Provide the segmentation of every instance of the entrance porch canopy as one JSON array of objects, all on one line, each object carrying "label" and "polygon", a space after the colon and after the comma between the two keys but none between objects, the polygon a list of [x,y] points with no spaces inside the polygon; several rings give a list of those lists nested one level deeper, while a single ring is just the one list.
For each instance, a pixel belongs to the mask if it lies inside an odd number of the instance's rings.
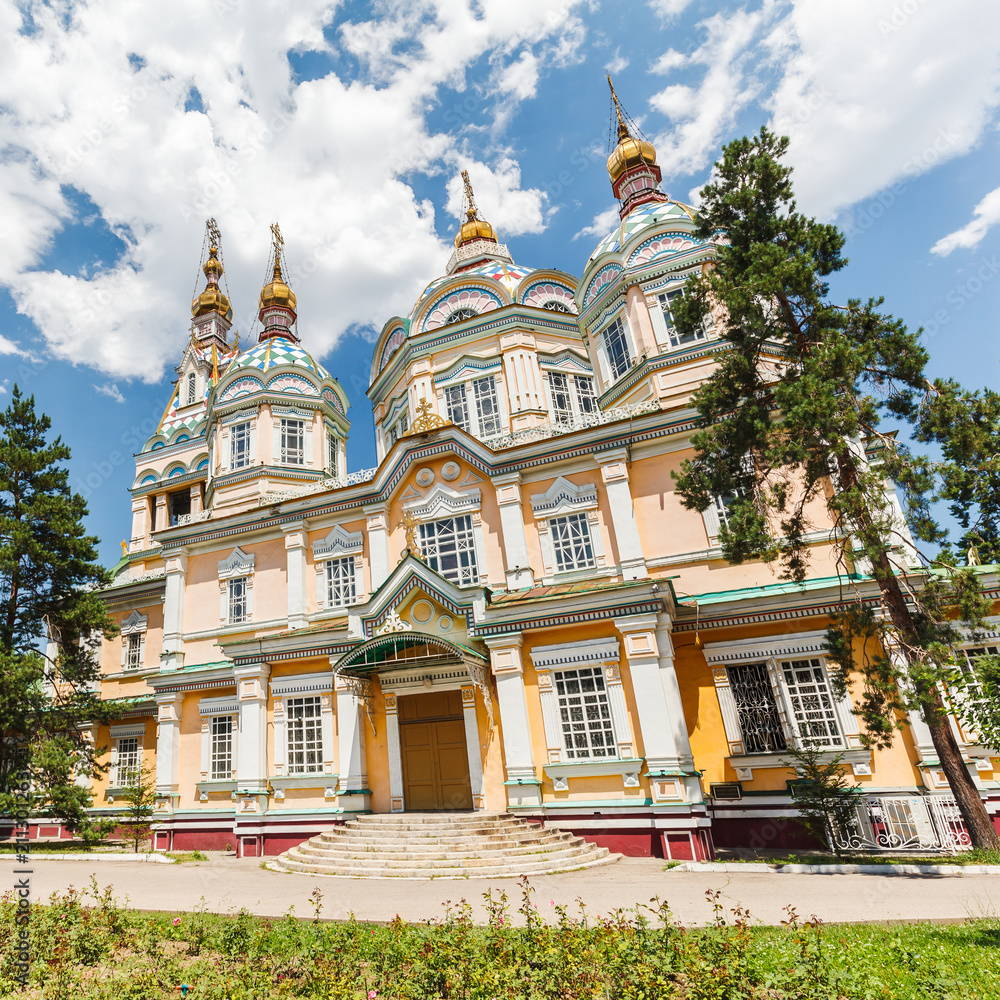
[{"label": "entrance porch canopy", "polygon": [[379,635],[360,644],[340,657],[333,666],[334,674],[352,673],[356,676],[365,676],[376,671],[390,669],[405,669],[422,666],[432,666],[439,663],[459,661],[468,667],[484,669],[488,663],[486,655],[472,648],[441,637],[428,635],[420,632],[407,631]]}]

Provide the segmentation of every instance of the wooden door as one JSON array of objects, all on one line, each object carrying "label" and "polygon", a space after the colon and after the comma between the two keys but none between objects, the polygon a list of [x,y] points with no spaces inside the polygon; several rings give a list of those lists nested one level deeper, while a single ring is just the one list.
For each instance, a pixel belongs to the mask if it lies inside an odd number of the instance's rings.
[{"label": "wooden door", "polygon": [[461,694],[458,690],[400,697],[398,705],[405,805],[407,811],[428,811],[472,809],[472,801]]}]

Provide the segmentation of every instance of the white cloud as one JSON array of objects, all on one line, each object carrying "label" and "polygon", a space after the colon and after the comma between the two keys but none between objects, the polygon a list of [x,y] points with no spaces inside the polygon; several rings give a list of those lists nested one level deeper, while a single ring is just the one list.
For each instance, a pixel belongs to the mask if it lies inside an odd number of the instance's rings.
[{"label": "white cloud", "polygon": [[604,66],[605,70],[609,73],[613,75],[620,73],[630,65],[630,61],[628,57],[622,55],[620,51],[620,47],[617,47],[612,57]]},{"label": "white cloud", "polygon": [[931,247],[931,252],[945,257],[958,248],[973,248],[978,245],[992,226],[1000,223],[1000,186],[986,195],[975,207],[973,217],[966,225],[942,238]]},{"label": "white cloud", "polygon": [[493,167],[480,162],[458,159],[456,174],[447,183],[447,209],[457,220],[463,220],[463,182],[458,174],[458,170],[468,170],[478,208],[482,216],[493,225],[501,241],[508,236],[541,232],[551,212],[546,209],[547,195],[539,189],[522,189],[520,168],[516,161],[508,157],[501,157]]},{"label": "white cloud", "polygon": [[677,17],[691,4],[692,0],[649,0],[649,5],[654,12],[664,20],[668,21]]},{"label": "white cloud", "polygon": [[[226,6],[183,0],[167,5],[119,5],[105,0],[75,7],[32,5],[36,31],[20,35],[21,14],[14,0],[0,2],[0,216],[4,239],[0,276],[21,311],[37,325],[51,353],[122,379],[156,381],[184,344],[204,218],[213,214],[222,228],[227,277],[240,331],[246,343],[267,255],[270,222],[280,219],[299,300],[301,335],[311,351],[322,356],[346,329],[380,324],[394,311],[405,313],[435,266],[443,270],[448,244],[437,236],[433,206],[415,196],[407,175],[456,170],[462,159],[458,137],[429,129],[426,117],[443,85],[464,89],[469,66],[487,58],[492,71],[482,100],[506,95],[508,103],[533,94],[539,68],[579,59],[584,29],[564,0],[508,0],[503,4],[384,0],[370,20],[342,25],[332,47],[355,58],[361,78],[291,81],[289,51],[331,51],[322,33],[337,11],[332,0],[305,0],[291,8],[277,0],[250,0]],[[117,264],[89,274],[38,268],[72,210],[61,185],[74,187],[92,201],[105,225],[122,236],[126,248]],[[542,192],[521,189],[519,165],[504,154],[480,175],[477,190],[495,225],[511,233],[540,231],[547,215]],[[201,94],[205,113],[183,111],[192,87]],[[146,62],[138,72],[127,57],[131,52]]]},{"label": "white cloud", "polygon": [[601,240],[621,221],[617,204],[597,214],[590,225],[582,229],[574,235],[573,240],[588,237]]},{"label": "white cloud", "polygon": [[124,403],[125,399],[116,384],[109,383],[104,385],[92,384],[95,391],[110,398],[116,402],[120,403]]},{"label": "white cloud", "polygon": [[19,347],[17,343],[6,338],[0,334],[0,355],[4,355],[11,354],[24,357],[28,354]]}]

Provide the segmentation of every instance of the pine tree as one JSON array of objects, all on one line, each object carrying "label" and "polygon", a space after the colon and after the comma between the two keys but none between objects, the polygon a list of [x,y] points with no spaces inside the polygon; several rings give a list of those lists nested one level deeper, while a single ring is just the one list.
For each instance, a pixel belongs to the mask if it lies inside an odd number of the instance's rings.
[{"label": "pine tree", "polygon": [[[780,564],[783,578],[802,582],[808,568],[811,532],[834,524],[839,570],[855,584],[855,599],[843,602],[828,634],[833,682],[843,692],[857,672],[864,686],[858,710],[870,746],[887,747],[909,708],[917,708],[930,729],[933,745],[975,846],[996,849],[1000,843],[950,727],[942,689],[954,672],[951,649],[958,637],[950,616],[980,621],[988,606],[970,570],[931,575],[907,563],[898,513],[886,491],[887,479],[896,483],[910,502],[918,537],[940,541],[944,534],[931,516],[927,498],[935,476],[932,462],[912,453],[881,427],[882,417],[915,421],[930,387],[925,375],[927,352],[899,320],[881,312],[881,300],[829,303],[827,277],[845,267],[843,236],[835,226],[818,223],[796,211],[789,168],[780,162],[789,142],[762,128],[759,135],[727,144],[711,182],[703,189],[699,235],[719,244],[716,264],[687,282],[688,293],[676,319],[681,332],[693,332],[713,308],[724,333],[716,368],[695,394],[700,429],[692,437],[696,457],[685,463],[676,486],[686,508],[704,511],[717,495],[728,499],[728,525],[719,533],[724,555],[733,564],[759,558]],[[860,578],[869,578],[878,587],[880,610],[865,599]]]},{"label": "pine tree", "polygon": [[[68,774],[90,776],[99,766],[99,750],[84,736],[84,727],[106,719],[108,711],[95,688],[101,674],[97,654],[102,636],[111,637],[116,631],[95,588],[109,583],[108,575],[97,562],[96,539],[86,535],[81,519],[88,513],[83,498],[71,491],[65,466],[71,452],[59,438],[49,441],[50,418],[35,413],[34,397],[24,398],[15,384],[9,407],[0,414],[0,793],[8,787],[13,778],[28,768],[33,782],[36,809],[65,821],[72,830],[85,824],[89,795],[65,787]],[[0,812],[10,806],[0,797]]]}]

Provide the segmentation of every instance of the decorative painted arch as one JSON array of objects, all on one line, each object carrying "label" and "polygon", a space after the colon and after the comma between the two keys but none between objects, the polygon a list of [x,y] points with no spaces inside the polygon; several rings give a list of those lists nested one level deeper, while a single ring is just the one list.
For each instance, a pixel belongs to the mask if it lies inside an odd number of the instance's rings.
[{"label": "decorative painted arch", "polygon": [[198,471],[208,467],[209,457],[204,453],[195,457],[190,464],[190,469],[193,471]]},{"label": "decorative painted arch", "polygon": [[582,301],[585,308],[590,305],[607,286],[616,282],[623,272],[623,267],[617,263],[610,263],[602,267],[590,281],[583,297]]},{"label": "decorative painted arch", "polygon": [[387,333],[379,358],[377,371],[381,372],[385,367],[392,356],[405,341],[407,333],[407,326],[406,321],[400,319]]},{"label": "decorative painted arch", "polygon": [[219,402],[224,402],[264,391],[264,383],[257,377],[246,374],[242,374],[227,386],[226,386],[219,397]]},{"label": "decorative painted arch", "polygon": [[420,326],[421,331],[432,330],[501,308],[505,304],[498,293],[484,286],[468,286],[453,289],[434,302],[424,313]]},{"label": "decorative painted arch", "polygon": [[161,440],[156,440],[151,446],[148,450],[155,450],[160,449],[165,447],[166,445],[165,441]]},{"label": "decorative painted arch", "polygon": [[166,473],[165,478],[172,478],[183,475],[189,470],[182,464],[176,464],[169,469]]},{"label": "decorative painted arch", "polygon": [[537,308],[547,308],[562,312],[577,313],[573,290],[567,286],[551,280],[533,282],[521,291],[520,300],[524,305]]},{"label": "decorative painted arch", "polygon": [[327,386],[322,389],[321,396],[325,401],[341,414],[346,416],[346,399],[342,397],[342,390],[339,394],[334,388]]},{"label": "decorative painted arch", "polygon": [[434,636],[414,631],[404,631],[374,636],[343,655],[332,668],[335,674],[349,673],[364,675],[385,667],[398,659],[400,666],[413,666],[425,657],[429,659],[454,658],[467,665],[484,666],[489,662],[486,655],[472,648],[438,636]]},{"label": "decorative painted arch", "polygon": [[644,264],[658,257],[666,255],[673,255],[696,249],[707,245],[704,241],[698,240],[685,233],[674,232],[659,234],[642,242],[628,257],[628,263],[630,267]]},{"label": "decorative painted arch", "polygon": [[157,476],[153,473],[148,473],[138,481],[136,485],[141,486],[148,485],[158,481]]},{"label": "decorative painted arch", "polygon": [[173,443],[179,443],[191,440],[190,437],[187,433],[182,433],[174,439]]},{"label": "decorative painted arch", "polygon": [[311,380],[297,373],[286,373],[274,376],[266,383],[266,391],[270,393],[278,393],[302,396],[319,396],[319,390]]}]

